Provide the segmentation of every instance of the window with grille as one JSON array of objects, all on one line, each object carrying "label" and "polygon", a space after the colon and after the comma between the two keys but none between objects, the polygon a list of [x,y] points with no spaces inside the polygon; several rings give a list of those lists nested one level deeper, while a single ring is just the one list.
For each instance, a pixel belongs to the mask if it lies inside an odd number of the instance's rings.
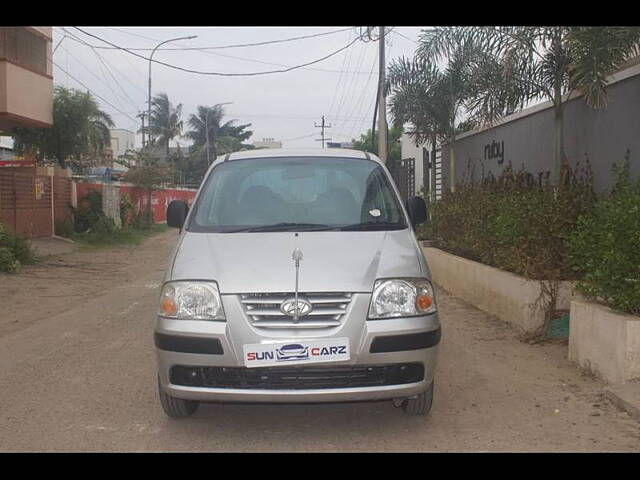
[{"label": "window with grille", "polygon": [[23,28],[15,27],[2,27],[0,30],[0,57],[16,64],[32,70],[38,73],[47,74],[46,62],[47,41],[41,37]]}]

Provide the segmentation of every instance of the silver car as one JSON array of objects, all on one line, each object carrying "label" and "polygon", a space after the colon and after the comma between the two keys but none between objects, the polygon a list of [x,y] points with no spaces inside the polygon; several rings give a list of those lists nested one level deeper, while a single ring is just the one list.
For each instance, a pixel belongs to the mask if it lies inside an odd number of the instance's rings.
[{"label": "silver car", "polygon": [[211,166],[190,208],[182,200],[169,203],[166,222],[181,231],[161,291],[154,335],[158,364],[159,395],[165,413],[173,418],[193,414],[201,402],[341,402],[391,400],[409,414],[426,414],[432,406],[437,350],[441,333],[430,272],[412,228],[427,219],[426,203],[419,197],[412,197],[404,205],[389,173],[377,156],[359,151],[339,149],[307,150],[266,149],[233,153],[220,158]]}]

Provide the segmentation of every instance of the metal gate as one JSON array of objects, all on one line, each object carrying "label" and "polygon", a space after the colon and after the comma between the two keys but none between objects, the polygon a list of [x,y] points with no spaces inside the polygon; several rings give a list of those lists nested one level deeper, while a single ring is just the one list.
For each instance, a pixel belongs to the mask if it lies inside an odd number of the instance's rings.
[{"label": "metal gate", "polygon": [[415,158],[407,158],[394,162],[391,169],[391,173],[402,198],[406,201],[409,198],[415,195]]},{"label": "metal gate", "polygon": [[54,234],[56,226],[61,227],[67,222],[72,220],[72,211],[71,200],[72,192],[71,179],[69,178],[4,171],[0,171],[0,221],[16,234],[28,237],[46,237]]},{"label": "metal gate", "polygon": [[442,188],[443,182],[442,173],[442,153],[441,149],[436,149],[431,152],[431,187],[432,197],[433,195],[437,201],[442,197]]},{"label": "metal gate", "polygon": [[52,191],[50,177],[9,172],[0,172],[0,219],[10,230],[19,235],[30,237],[52,236],[53,232]]}]

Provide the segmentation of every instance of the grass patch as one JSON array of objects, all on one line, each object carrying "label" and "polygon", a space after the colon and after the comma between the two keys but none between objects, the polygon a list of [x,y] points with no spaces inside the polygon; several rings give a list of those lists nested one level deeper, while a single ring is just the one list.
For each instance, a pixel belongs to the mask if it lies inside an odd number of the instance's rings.
[{"label": "grass patch", "polygon": [[27,238],[11,233],[5,225],[0,222],[0,272],[13,273],[18,272],[22,264],[33,264],[36,260],[35,253],[30,243]]},{"label": "grass patch", "polygon": [[85,248],[103,248],[124,245],[138,245],[145,239],[156,234],[167,231],[170,228],[164,224],[153,224],[150,228],[141,229],[128,226],[108,232],[102,231],[79,234],[73,234],[70,238]]}]

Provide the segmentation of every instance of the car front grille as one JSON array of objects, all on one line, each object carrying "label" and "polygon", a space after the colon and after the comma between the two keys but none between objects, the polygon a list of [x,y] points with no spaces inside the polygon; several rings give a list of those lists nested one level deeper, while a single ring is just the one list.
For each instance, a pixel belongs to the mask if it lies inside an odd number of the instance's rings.
[{"label": "car front grille", "polygon": [[298,298],[308,301],[313,307],[311,312],[295,321],[293,317],[282,313],[279,306],[286,300],[295,297],[295,293],[288,293],[256,293],[239,295],[242,305],[253,326],[261,328],[273,329],[284,328],[326,328],[339,326],[343,317],[346,312],[352,297],[352,293],[299,293]]},{"label": "car front grille", "polygon": [[176,385],[211,388],[291,390],[369,387],[407,384],[421,381],[424,377],[424,366],[420,363],[405,363],[384,365],[362,366],[339,365],[335,366],[301,366],[246,368],[238,367],[205,367],[173,366],[170,373],[171,383]]}]

